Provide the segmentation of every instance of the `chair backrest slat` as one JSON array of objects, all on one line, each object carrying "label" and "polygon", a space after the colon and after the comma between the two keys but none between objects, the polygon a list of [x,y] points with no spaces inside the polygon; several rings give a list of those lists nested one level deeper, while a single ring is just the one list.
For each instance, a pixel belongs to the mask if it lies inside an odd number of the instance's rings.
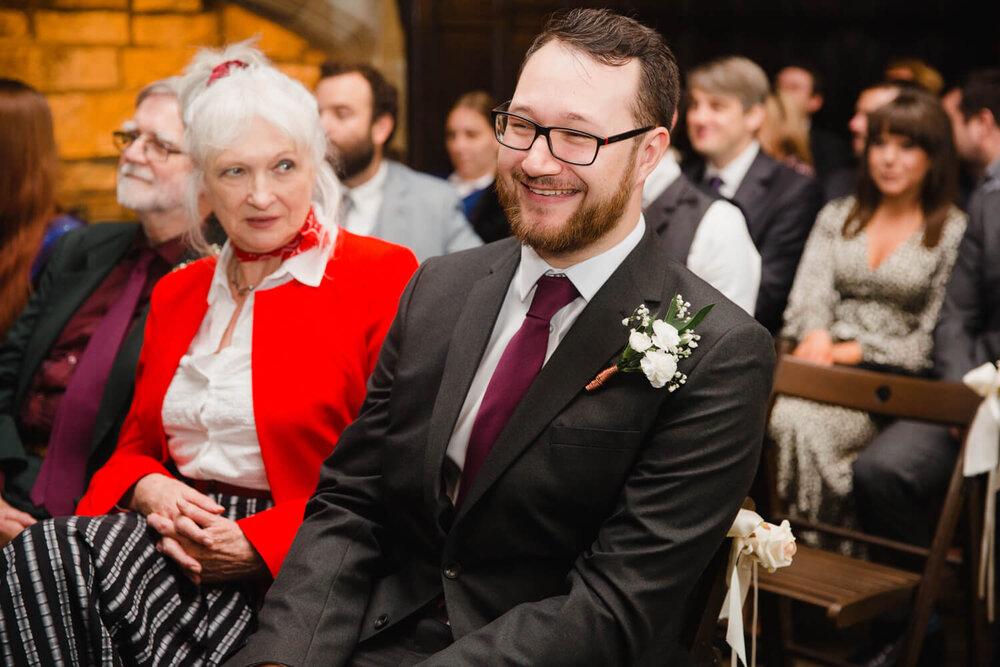
[{"label": "chair backrest slat", "polygon": [[967,427],[982,399],[961,383],[906,377],[841,366],[820,366],[786,355],[780,359],[775,375],[773,393],[791,395],[883,415]]}]

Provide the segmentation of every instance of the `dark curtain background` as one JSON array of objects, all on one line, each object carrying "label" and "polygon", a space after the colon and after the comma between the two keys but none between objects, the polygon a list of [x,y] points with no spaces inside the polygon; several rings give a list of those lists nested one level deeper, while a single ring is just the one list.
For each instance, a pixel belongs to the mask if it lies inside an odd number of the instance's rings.
[{"label": "dark curtain background", "polygon": [[554,10],[579,6],[603,6],[625,13],[661,31],[673,49],[683,71],[718,55],[738,54],[753,58],[771,75],[790,61],[804,60],[813,63],[826,76],[826,105],[815,122],[844,133],[858,93],[867,84],[879,80],[887,62],[898,57],[919,57],[942,72],[948,86],[958,83],[963,73],[976,67],[1000,65],[1000,2],[975,0],[655,0],[627,2],[569,2],[562,0],[398,0],[407,37],[409,101],[409,163],[418,169],[439,174],[450,171],[443,143],[444,118],[457,96],[481,87],[502,101],[511,97],[520,61],[533,36],[539,32],[546,16]]}]

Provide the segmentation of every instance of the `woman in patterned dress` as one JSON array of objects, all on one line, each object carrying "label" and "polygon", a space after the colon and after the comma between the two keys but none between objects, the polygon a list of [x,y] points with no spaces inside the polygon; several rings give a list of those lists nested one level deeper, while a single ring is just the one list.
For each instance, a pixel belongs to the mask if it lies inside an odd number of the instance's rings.
[{"label": "woman in patterned dress", "polygon": [[342,231],[324,212],[337,210],[341,189],[326,159],[328,145],[312,93],[268,64],[262,54],[245,44],[197,54],[182,83],[184,146],[194,165],[191,203],[216,216],[229,239],[219,255],[202,259],[161,279],[153,293],[133,402],[113,456],[94,476],[74,515],[34,524],[0,552],[0,663],[22,665],[216,665],[248,636],[265,589],[280,568],[318,478],[320,465],[362,406],[366,385],[405,284],[417,266],[412,253],[404,248]]},{"label": "woman in patterned dress", "polygon": [[[795,342],[793,356],[822,365],[843,364],[917,375],[927,374],[931,368],[932,333],[965,226],[965,215],[952,204],[956,190],[957,162],[949,121],[937,99],[917,91],[906,91],[870,116],[865,151],[860,163],[856,195],[831,202],[819,214],[804,251],[789,298],[782,337]],[[776,402],[768,432],[777,444],[779,492],[795,514],[848,528],[858,524],[853,510],[851,465],[857,454],[885,424],[866,413],[783,396]],[[837,541],[835,546],[848,553],[851,546]],[[804,536],[815,543],[816,535]]]}]

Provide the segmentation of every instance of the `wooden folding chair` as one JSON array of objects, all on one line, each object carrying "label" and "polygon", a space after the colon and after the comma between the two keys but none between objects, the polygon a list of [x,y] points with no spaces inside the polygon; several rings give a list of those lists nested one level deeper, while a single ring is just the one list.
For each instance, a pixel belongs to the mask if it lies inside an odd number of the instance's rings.
[{"label": "wooden folding chair", "polygon": [[[762,471],[767,487],[772,522],[787,518],[796,530],[809,529],[925,558],[925,568],[918,573],[800,545],[791,566],[773,574],[761,572],[759,582],[761,591],[779,597],[776,604],[767,605],[780,611],[780,618],[765,614],[766,639],[778,639],[781,659],[788,666],[793,654],[832,664],[844,664],[793,641],[790,606],[792,600],[821,607],[838,628],[872,619],[893,609],[908,607],[911,611],[899,665],[910,667],[916,664],[963,502],[964,486],[962,471],[964,444],[954,467],[930,548],[923,548],[825,524],[814,523],[788,514],[777,493],[774,443],[767,442]],[[770,405],[779,395],[789,395],[890,417],[913,419],[965,428],[971,421],[981,399],[964,385],[881,373],[840,366],[824,367],[785,355],[779,358]],[[978,552],[971,548],[968,555],[974,563],[978,558]]]}]

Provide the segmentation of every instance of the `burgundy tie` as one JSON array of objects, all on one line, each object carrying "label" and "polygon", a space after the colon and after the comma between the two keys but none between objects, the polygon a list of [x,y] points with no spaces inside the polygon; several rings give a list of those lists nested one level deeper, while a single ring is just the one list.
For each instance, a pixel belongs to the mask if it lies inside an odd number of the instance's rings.
[{"label": "burgundy tie", "polygon": [[147,249],[140,254],[124,288],[95,329],[68,384],[56,414],[46,454],[38,477],[31,490],[31,499],[37,506],[43,506],[53,517],[73,514],[75,507],[74,501],[82,495],[87,461],[97,415],[112,365],[132,319],[146,280],[148,267],[155,255],[153,251]]},{"label": "burgundy tie", "polygon": [[551,317],[579,295],[571,281],[564,277],[541,276],[536,284],[536,290],[529,310],[521,326],[507,345],[488,385],[471,430],[456,503],[456,507],[460,506],[468,490],[497,438],[543,365],[548,344]]}]

